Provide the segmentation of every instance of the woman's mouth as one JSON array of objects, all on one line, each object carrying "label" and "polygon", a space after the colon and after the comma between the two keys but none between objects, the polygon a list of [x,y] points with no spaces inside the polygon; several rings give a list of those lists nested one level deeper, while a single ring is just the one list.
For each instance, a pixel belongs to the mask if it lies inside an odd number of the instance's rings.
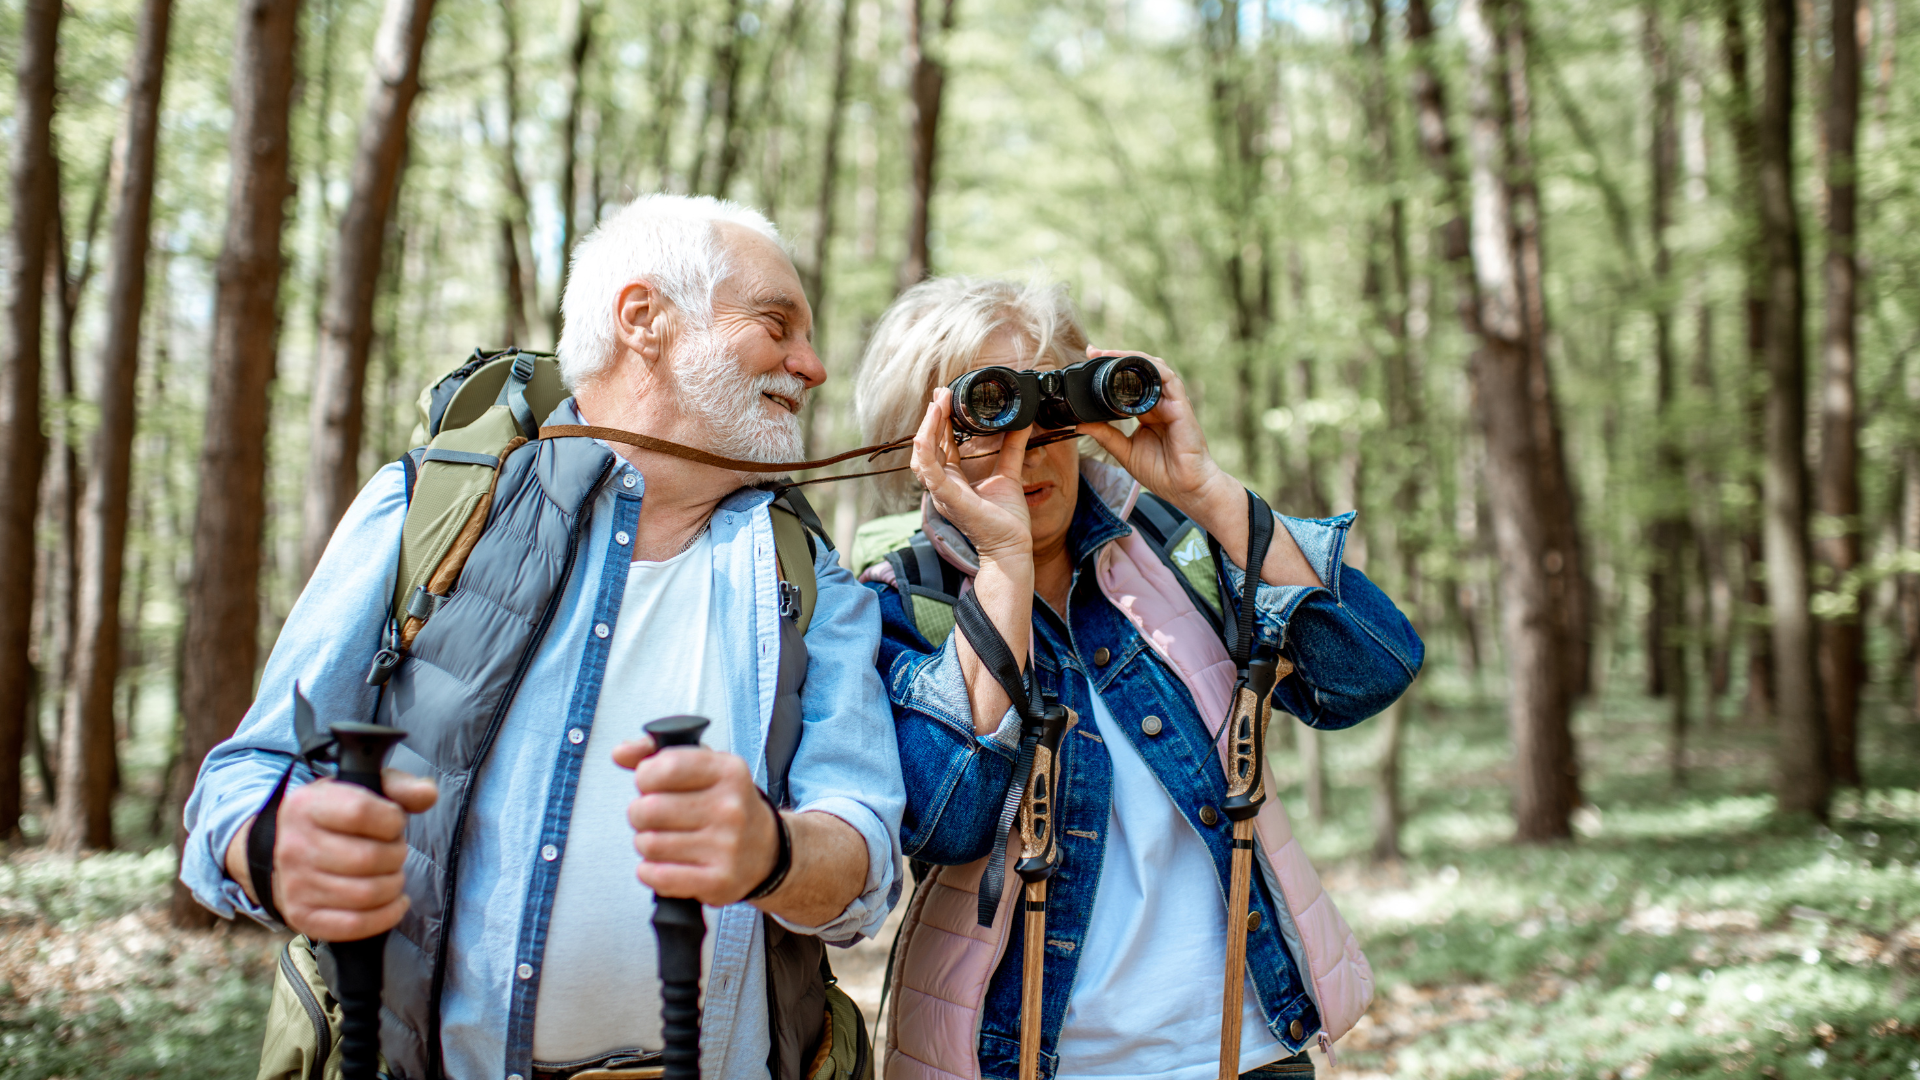
[{"label": "woman's mouth", "polygon": [[1049,482],[1036,485],[1029,485],[1024,488],[1025,499],[1030,508],[1038,506],[1046,500],[1053,492],[1055,485]]}]

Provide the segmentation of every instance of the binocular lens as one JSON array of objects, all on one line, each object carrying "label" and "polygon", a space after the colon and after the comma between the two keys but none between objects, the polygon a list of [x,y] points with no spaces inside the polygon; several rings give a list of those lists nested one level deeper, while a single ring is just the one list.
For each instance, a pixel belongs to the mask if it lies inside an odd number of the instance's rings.
[{"label": "binocular lens", "polygon": [[1019,413],[1021,404],[1018,386],[1012,380],[1012,372],[1005,369],[986,368],[968,373],[955,380],[952,386],[955,403],[953,418],[955,425],[970,433],[983,435],[995,433],[1011,424]]},{"label": "binocular lens", "polygon": [[1148,412],[1158,404],[1161,388],[1158,372],[1146,360],[1127,356],[1112,363],[1099,372],[1097,392],[1102,404],[1113,411],[1125,416],[1137,416]]}]

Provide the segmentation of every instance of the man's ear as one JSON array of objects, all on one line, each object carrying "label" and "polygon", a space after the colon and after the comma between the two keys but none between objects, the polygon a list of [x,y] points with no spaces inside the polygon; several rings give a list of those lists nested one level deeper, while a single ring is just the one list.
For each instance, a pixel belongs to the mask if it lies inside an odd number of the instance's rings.
[{"label": "man's ear", "polygon": [[661,294],[645,281],[635,281],[622,288],[615,300],[615,320],[616,335],[621,343],[651,366],[660,360],[665,350],[665,340],[671,328],[670,306]]}]

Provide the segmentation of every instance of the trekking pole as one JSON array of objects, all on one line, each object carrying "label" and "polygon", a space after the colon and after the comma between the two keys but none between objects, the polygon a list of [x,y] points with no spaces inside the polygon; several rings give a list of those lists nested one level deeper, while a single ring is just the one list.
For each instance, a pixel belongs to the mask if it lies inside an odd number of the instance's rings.
[{"label": "trekking pole", "polygon": [[[663,1080],[698,1080],[700,1073],[700,1009],[699,1002],[702,948],[706,928],[701,904],[697,899],[656,897],[652,921],[657,937],[658,969],[662,983],[663,1055]],[[684,715],[656,719],[643,726],[659,748],[697,746],[710,721],[703,717]]]},{"label": "trekking pole", "polygon": [[1251,661],[1235,689],[1230,715],[1228,793],[1220,808],[1233,823],[1231,878],[1226,928],[1226,957],[1218,1080],[1237,1080],[1239,1070],[1249,912],[1255,838],[1255,818],[1266,798],[1264,787],[1265,741],[1270,714],[1270,695],[1276,680],[1277,662],[1269,656]]},{"label": "trekking pole", "polygon": [[1042,997],[1048,880],[1059,866],[1060,854],[1055,832],[1053,810],[1058,800],[1058,759],[1060,743],[1070,715],[1051,691],[1044,691],[1039,736],[1018,818],[1023,855],[1014,867],[1024,884],[1025,934],[1022,968],[1019,1080],[1036,1079],[1042,1028]]},{"label": "trekking pole", "polygon": [[[353,941],[329,943],[338,967],[338,985],[332,988],[342,1007],[340,1049],[343,1080],[377,1080],[380,1076],[379,1022],[384,976],[384,948],[389,931],[383,931],[373,936]],[[335,781],[361,787],[384,799],[381,767],[393,744],[405,738],[405,732],[390,726],[360,722],[331,723],[327,732],[336,746]],[[296,709],[305,712],[305,729],[312,729],[312,706],[296,687]]]}]

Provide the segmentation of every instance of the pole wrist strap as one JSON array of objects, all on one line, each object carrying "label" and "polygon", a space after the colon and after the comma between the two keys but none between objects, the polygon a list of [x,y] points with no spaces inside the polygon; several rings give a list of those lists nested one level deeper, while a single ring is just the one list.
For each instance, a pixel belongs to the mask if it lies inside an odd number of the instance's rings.
[{"label": "pole wrist strap", "polygon": [[768,896],[781,887],[790,872],[792,861],[792,840],[789,826],[768,793],[761,789],[759,793],[773,816],[778,836],[778,851],[775,864],[765,879],[743,898],[743,902],[755,901]]},{"label": "pole wrist strap", "polygon": [[982,874],[976,916],[978,926],[991,927],[1003,896],[1006,874],[1006,840],[1014,827],[1040,738],[1042,717],[1034,702],[1028,678],[1024,677],[1008,644],[982,608],[976,592],[969,590],[953,606],[956,626],[1012,701],[1013,709],[1022,717],[1022,738],[1014,773],[998,815],[996,841]]},{"label": "pole wrist strap", "polygon": [[257,902],[274,922],[284,924],[285,920],[274,902],[272,885],[274,852],[277,833],[277,813],[289,784],[296,763],[290,763],[280,778],[268,799],[255,818],[246,843],[246,855],[250,880]]}]

